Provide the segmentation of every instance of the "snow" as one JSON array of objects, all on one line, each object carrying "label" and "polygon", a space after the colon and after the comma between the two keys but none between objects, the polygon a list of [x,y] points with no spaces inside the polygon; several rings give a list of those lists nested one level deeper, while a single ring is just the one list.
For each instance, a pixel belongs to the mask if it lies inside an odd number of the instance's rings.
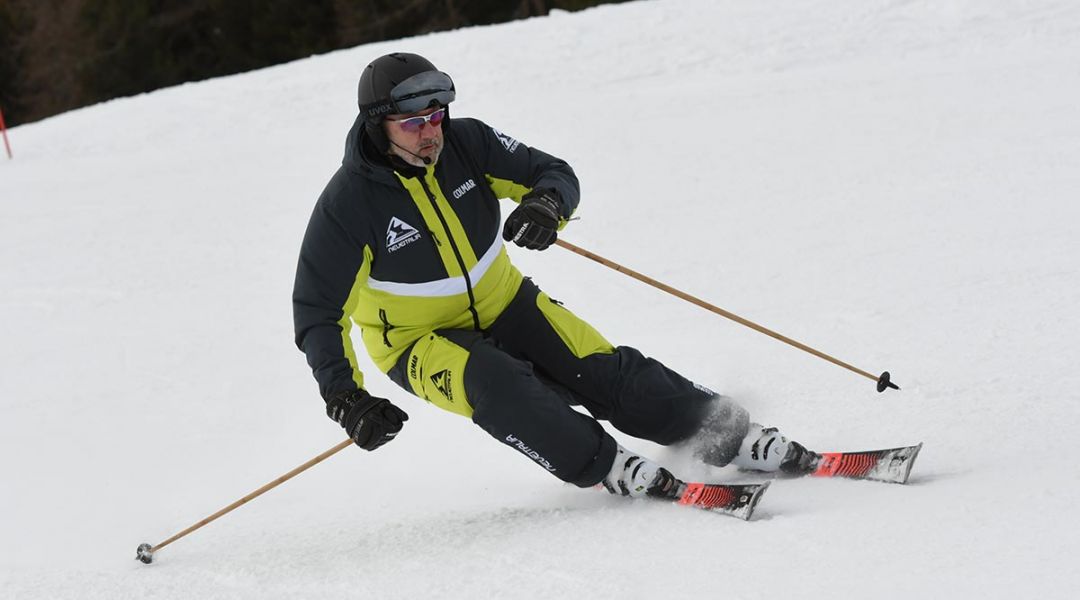
[{"label": "snow", "polygon": [[[668,0],[632,3],[358,47],[263,70],[107,102],[10,130],[15,160],[0,162],[0,468],[0,596],[7,598],[586,597],[591,598],[708,597],[1069,597],[1080,580],[1068,566],[1080,549],[1074,501],[1080,488],[1072,441],[1080,424],[1076,340],[1080,330],[1080,205],[1080,5],[1066,0],[790,0],[783,2]],[[343,435],[324,415],[310,371],[292,343],[290,296],[296,253],[313,202],[339,161],[360,70],[373,57],[397,49],[426,54],[458,83],[454,115],[475,116],[573,163],[583,183],[583,206],[564,238],[871,372],[889,369],[903,390],[877,394],[871,382],[562,250],[510,252],[519,268],[616,342],[636,346],[694,379],[744,402],[756,418],[819,450],[860,450],[926,442],[908,486],[825,480],[777,481],[750,522],[567,487],[466,421],[410,398],[365,362],[371,392],[394,398],[412,417],[398,441],[372,454],[351,448],[160,552],[151,567],[132,560],[139,542],[157,543],[338,443]],[[617,436],[689,476],[736,482],[739,472],[701,468],[673,451]]]}]

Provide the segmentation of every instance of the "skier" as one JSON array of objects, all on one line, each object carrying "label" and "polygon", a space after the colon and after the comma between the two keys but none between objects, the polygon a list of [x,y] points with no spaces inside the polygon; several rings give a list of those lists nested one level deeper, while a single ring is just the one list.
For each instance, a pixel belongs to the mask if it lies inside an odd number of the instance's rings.
[{"label": "skier", "polygon": [[[456,91],[451,77],[417,54],[395,53],[377,58],[365,68],[358,83],[359,114],[348,134],[343,162],[317,201],[300,250],[293,297],[296,342],[312,368],[328,413],[360,447],[371,451],[394,439],[409,416],[390,401],[366,392],[350,336],[351,321],[357,322],[365,348],[376,365],[405,390],[441,408],[464,416],[562,480],[586,488],[601,483],[614,495],[671,497],[677,480],[666,468],[618,444],[597,420],[606,420],[623,433],[663,445],[683,445],[706,464],[773,472],[806,473],[816,455],[772,430],[750,422],[746,411],[730,400],[694,383],[633,348],[614,345],[511,265],[503,240],[531,250],[548,249],[579,205],[579,183],[569,164],[472,118],[449,118]],[[519,203],[500,228],[499,198],[509,198]],[[582,405],[593,417],[572,410],[571,405]]]}]

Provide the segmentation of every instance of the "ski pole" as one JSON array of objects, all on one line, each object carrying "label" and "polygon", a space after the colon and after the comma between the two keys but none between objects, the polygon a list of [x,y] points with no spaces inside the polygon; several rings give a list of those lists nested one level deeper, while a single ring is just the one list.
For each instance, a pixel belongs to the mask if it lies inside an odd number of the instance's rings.
[{"label": "ski pole", "polygon": [[775,332],[746,319],[651,278],[558,238],[555,244],[663,291],[764,334],[877,382],[877,391],[882,392],[888,388],[900,390],[899,386],[891,382],[889,372],[885,371],[879,376],[875,376],[799,342]]},{"label": "ski pole", "polygon": [[148,542],[138,545],[136,559],[146,564],[150,564],[153,560],[153,553],[178,540],[281,484],[353,444],[353,440],[349,439],[336,445],[332,448],[233,503],[156,545],[151,546]]}]

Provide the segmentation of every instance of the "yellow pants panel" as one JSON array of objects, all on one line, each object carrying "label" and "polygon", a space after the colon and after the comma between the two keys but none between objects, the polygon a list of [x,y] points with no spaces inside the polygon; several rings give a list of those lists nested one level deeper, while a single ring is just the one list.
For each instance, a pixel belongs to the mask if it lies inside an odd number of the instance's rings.
[{"label": "yellow pants panel", "polygon": [[556,333],[563,342],[577,358],[583,358],[595,354],[610,354],[614,352],[614,347],[593,327],[553,300],[545,292],[540,292],[535,299],[540,311]]},{"label": "yellow pants panel", "polygon": [[410,352],[406,374],[414,394],[447,411],[471,418],[473,410],[467,400],[464,384],[464,369],[470,353],[460,346],[435,333],[429,333],[415,343]]}]

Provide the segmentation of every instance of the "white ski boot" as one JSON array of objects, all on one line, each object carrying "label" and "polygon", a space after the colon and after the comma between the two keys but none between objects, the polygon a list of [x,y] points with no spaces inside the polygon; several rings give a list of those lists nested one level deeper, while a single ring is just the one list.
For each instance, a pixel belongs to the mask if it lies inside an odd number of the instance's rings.
[{"label": "white ski boot", "polygon": [[777,428],[765,428],[756,423],[750,423],[749,430],[741,445],[738,453],[731,463],[741,469],[768,472],[781,472],[792,475],[802,475],[811,472],[818,456],[797,442],[791,441],[778,432]]},{"label": "white ski boot", "polygon": [[637,498],[648,496],[655,497],[673,497],[677,489],[678,480],[666,469],[646,458],[632,452],[619,445],[610,472],[601,483],[610,493]]}]

